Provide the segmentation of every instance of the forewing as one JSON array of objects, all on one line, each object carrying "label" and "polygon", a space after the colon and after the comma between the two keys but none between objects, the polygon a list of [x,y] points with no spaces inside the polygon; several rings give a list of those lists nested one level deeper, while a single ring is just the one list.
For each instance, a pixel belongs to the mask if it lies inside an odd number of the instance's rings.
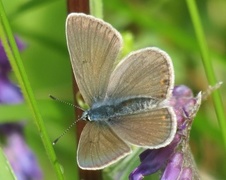
[{"label": "forewing", "polygon": [[67,17],[66,24],[66,33],[67,43],[74,75],[80,91],[86,103],[90,105],[94,102],[103,99],[106,94],[106,89],[108,84],[109,78],[114,66],[113,65],[121,48],[122,41],[121,36],[111,25],[99,19],[95,18],[91,16],[80,13],[72,13]]},{"label": "forewing", "polygon": [[121,116],[115,119],[108,121],[109,125],[118,136],[129,143],[140,146],[148,148],[153,149],[164,147],[170,143],[173,139],[176,132],[176,117],[174,112],[172,108],[168,107],[166,107],[159,109],[155,109],[139,113]]},{"label": "forewing", "polygon": [[124,157],[131,152],[131,150],[129,146],[117,136],[105,122],[88,122],[84,128],[82,132],[81,137],[79,143],[77,155],[77,159],[79,167],[83,169],[88,169],[92,170],[101,169],[111,164]]},{"label": "forewing", "polygon": [[172,62],[169,56],[163,51],[157,48],[145,48],[147,49],[142,49],[138,51],[133,52],[130,54],[118,64],[116,68],[111,75],[106,97],[116,99],[134,96],[135,97],[143,97],[141,96],[157,98],[160,100],[164,99],[170,96],[174,83],[174,74]]}]

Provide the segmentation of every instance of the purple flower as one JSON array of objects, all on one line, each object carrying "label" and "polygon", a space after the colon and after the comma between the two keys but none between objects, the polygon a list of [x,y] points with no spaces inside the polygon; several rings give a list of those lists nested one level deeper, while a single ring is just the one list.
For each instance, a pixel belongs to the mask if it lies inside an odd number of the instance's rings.
[{"label": "purple flower", "polygon": [[[162,168],[166,160],[174,151],[176,146],[180,140],[180,137],[177,135],[174,139],[171,144],[166,147],[168,148],[152,149],[154,150],[148,149],[140,154],[140,159],[142,163],[130,174],[130,180],[135,180],[142,179],[144,175],[145,176],[152,174],[156,172],[161,168]],[[150,162],[151,159],[151,164]]]},{"label": "purple flower", "polygon": [[174,180],[178,179],[179,176],[182,169],[183,159],[183,154],[181,153],[177,153],[173,155],[169,160],[165,169],[162,178],[161,176],[161,180]]},{"label": "purple flower", "polygon": [[[183,168],[182,173],[181,171],[180,179],[187,180],[192,180],[193,179],[192,170],[191,168]],[[197,177],[196,179],[198,179]]]},{"label": "purple flower", "polygon": [[20,90],[19,87],[10,82],[10,81],[7,77],[3,76],[0,75],[0,104],[17,104],[22,102],[23,100],[23,98]]},{"label": "purple flower", "polygon": [[[33,153],[27,145],[24,139],[23,132],[23,123],[2,123],[0,126],[0,134],[1,140],[5,140],[2,143],[0,140],[0,145],[2,145],[7,158],[11,165],[18,180],[42,180],[42,173],[40,168]],[[11,69],[10,65],[7,58],[1,42],[0,43],[0,104],[17,104],[23,102],[23,97],[19,88],[10,81],[7,75]],[[19,49],[24,49],[24,44],[16,37],[17,46],[18,44]]]},{"label": "purple flower", "polygon": [[[0,75],[6,75],[11,71],[11,67],[6,54],[1,41],[0,42]],[[17,37],[15,35],[15,40],[17,44],[19,50],[23,50],[25,48],[25,44]]]},{"label": "purple flower", "polygon": [[4,137],[5,139],[5,143],[3,147],[3,149],[7,158],[11,165],[18,180],[38,180],[42,179],[42,175],[41,170],[38,165],[36,159],[36,158],[33,153],[27,145],[24,140],[23,133],[23,125],[18,123],[9,123],[1,125],[0,126],[0,135]]},{"label": "purple flower", "polygon": [[179,132],[180,131],[186,130],[185,128],[192,123],[193,119],[197,112],[201,103],[201,96],[200,92],[194,99],[192,91],[187,87],[183,85],[179,86],[175,86],[173,91],[173,95],[170,100],[170,103],[172,107],[173,107],[176,114],[177,120],[177,124]]},{"label": "purple flower", "polygon": [[182,85],[180,86],[176,86],[173,91],[173,95],[170,100],[170,104],[174,109],[177,119],[177,132],[175,136],[173,141],[167,146],[162,148],[156,149],[149,149],[140,154],[141,163],[129,176],[130,180],[138,180],[143,179],[143,177],[154,173],[160,170],[163,172],[161,179],[162,180],[187,179],[188,180],[198,176],[198,175],[190,150],[188,143],[189,139],[189,134],[192,122],[194,117],[198,110],[201,103],[201,94],[194,98],[192,92],[188,87]]}]

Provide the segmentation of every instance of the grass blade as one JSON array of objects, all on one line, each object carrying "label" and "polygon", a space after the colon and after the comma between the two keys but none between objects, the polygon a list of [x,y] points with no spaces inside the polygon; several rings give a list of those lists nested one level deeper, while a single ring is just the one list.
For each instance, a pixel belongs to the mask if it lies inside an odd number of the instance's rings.
[{"label": "grass blade", "polygon": [[0,30],[0,34],[3,46],[17,78],[19,83],[25,99],[32,113],[39,132],[44,146],[46,150],[48,156],[55,170],[58,177],[58,179],[64,179],[60,166],[60,165],[57,161],[55,153],[53,149],[52,144],[50,141],[47,133],[38,107],[32,90],[26,73],[23,64],[16,44],[7,18],[5,12],[2,2],[1,0],[0,3],[0,24],[1,22]]},{"label": "grass blade", "polygon": [[[214,72],[212,64],[208,47],[205,37],[201,22],[195,0],[186,0],[187,4],[190,14],[198,42],[202,58],[202,60],[206,74],[208,81],[210,85],[215,85],[217,82]],[[217,90],[212,93],[213,101],[219,125],[221,129],[225,151],[226,149],[226,120],[225,122],[226,117],[224,112],[223,103],[220,94],[219,90]]]}]

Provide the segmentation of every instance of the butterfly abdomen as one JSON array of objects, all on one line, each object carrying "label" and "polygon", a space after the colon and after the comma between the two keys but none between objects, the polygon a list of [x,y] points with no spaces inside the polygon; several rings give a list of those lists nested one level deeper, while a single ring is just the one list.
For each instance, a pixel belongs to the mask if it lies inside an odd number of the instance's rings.
[{"label": "butterfly abdomen", "polygon": [[91,121],[108,121],[115,118],[125,115],[131,114],[147,110],[152,109],[157,107],[159,103],[159,100],[152,98],[146,98],[142,97],[140,98],[133,98],[124,100],[119,102],[120,101],[110,101],[113,102],[109,105],[104,104],[100,106],[92,108],[88,111],[88,119]]},{"label": "butterfly abdomen", "polygon": [[118,104],[117,105],[115,110],[116,114],[124,115],[131,114],[148,110],[152,109],[157,107],[159,103],[159,100],[152,98],[140,97],[136,97],[138,98],[133,98],[127,99],[123,101],[122,101]]}]

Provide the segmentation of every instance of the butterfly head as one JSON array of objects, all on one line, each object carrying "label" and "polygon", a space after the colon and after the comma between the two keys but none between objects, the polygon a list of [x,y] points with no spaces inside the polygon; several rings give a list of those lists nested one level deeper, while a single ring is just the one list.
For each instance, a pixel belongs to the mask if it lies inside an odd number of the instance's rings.
[{"label": "butterfly head", "polygon": [[91,121],[89,110],[85,111],[84,111],[80,119],[87,121]]}]

